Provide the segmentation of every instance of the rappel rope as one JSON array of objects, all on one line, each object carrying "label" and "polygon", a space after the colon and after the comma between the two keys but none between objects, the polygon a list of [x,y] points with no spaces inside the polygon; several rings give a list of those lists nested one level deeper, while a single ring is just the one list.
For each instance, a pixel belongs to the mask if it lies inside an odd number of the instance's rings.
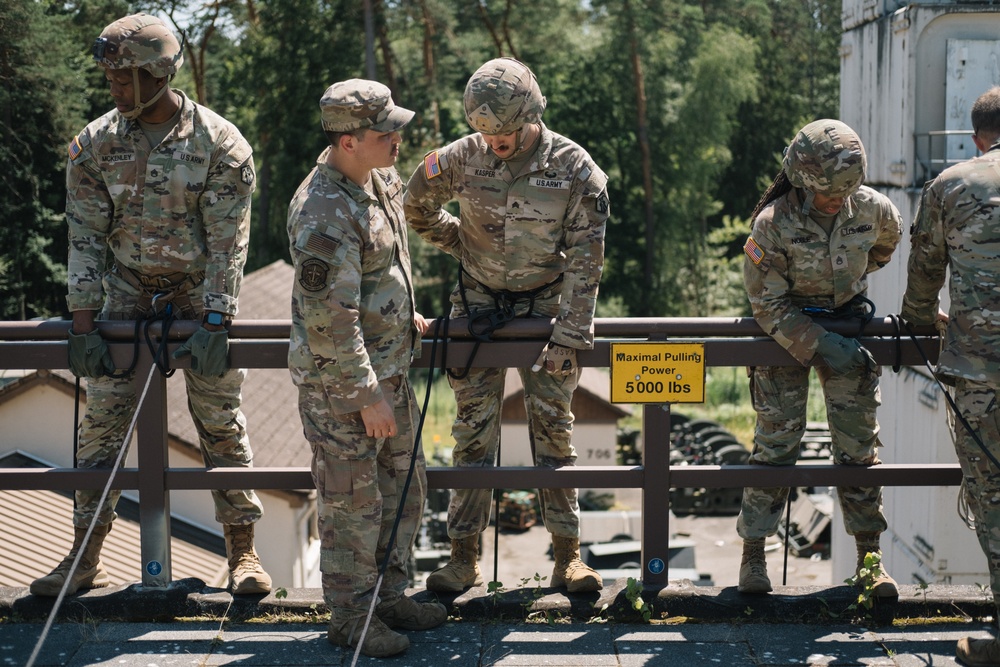
[{"label": "rappel rope", "polygon": [[[1000,462],[997,458],[986,446],[959,409],[951,393],[938,377],[927,356],[908,322],[901,320],[907,333],[915,345],[925,365],[936,384],[945,397],[947,404],[950,409],[947,413],[950,433],[954,444],[955,432],[955,422],[960,423],[969,434],[986,457],[1000,471]],[[957,499],[957,513],[967,527],[974,530],[976,518],[968,506],[966,495],[965,478],[963,474]],[[897,350],[899,337],[898,333],[900,317],[892,315],[897,328]],[[944,342],[943,332],[941,336],[942,347]]]},{"label": "rappel rope", "polygon": [[[414,438],[414,443],[407,475],[397,508],[396,514],[374,588],[368,612],[352,658],[351,667],[355,667],[368,632],[371,620],[378,602],[378,596],[394,547],[398,529],[415,468],[415,464],[422,442],[422,431],[429,403],[434,376],[437,347],[438,331],[441,323],[441,319],[435,319],[427,383],[424,400]],[[406,398],[409,400],[409,391]]]},{"label": "rappel rope", "polygon": [[1000,462],[994,454],[988,449],[979,436],[959,409],[953,397],[937,376],[927,356],[908,323],[904,321],[904,325],[908,334],[915,345],[931,375],[944,395],[953,415],[970,435],[986,457],[1000,471]]},{"label": "rappel rope", "polygon": [[[32,667],[52,626],[70,583],[78,567],[83,554],[95,527],[100,513],[98,509],[94,514],[61,589],[55,601],[38,640],[27,662],[25,667]],[[145,384],[113,468],[97,505],[99,509],[106,501],[112,484],[126,454],[139,414],[139,408],[145,400],[154,371],[158,368],[154,363],[150,368]]]}]

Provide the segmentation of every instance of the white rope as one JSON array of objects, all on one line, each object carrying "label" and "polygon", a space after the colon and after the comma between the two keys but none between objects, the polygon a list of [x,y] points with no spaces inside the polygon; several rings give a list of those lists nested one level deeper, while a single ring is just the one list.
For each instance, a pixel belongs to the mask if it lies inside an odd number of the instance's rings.
[{"label": "white rope", "polygon": [[384,576],[381,572],[378,577],[374,588],[371,602],[367,616],[352,659],[351,667],[356,667],[359,656],[368,632],[369,626],[378,601],[378,595]]},{"label": "white rope", "polygon": [[32,667],[51,628],[75,572],[79,565],[83,553],[96,525],[100,507],[105,503],[116,474],[127,451],[138,416],[140,408],[147,394],[153,374],[157,367],[152,363],[147,379],[113,468],[97,504],[98,510],[94,514],[61,589],[58,595],[40,636],[25,667]]}]

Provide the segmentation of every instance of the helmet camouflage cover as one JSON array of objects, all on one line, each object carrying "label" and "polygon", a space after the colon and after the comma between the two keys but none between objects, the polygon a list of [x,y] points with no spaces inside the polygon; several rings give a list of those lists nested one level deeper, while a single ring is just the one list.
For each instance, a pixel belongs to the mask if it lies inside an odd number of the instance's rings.
[{"label": "helmet camouflage cover", "polygon": [[112,69],[140,68],[148,71],[155,77],[173,76],[183,64],[183,54],[179,43],[174,35],[160,19],[149,14],[139,13],[122,18],[108,25],[95,42],[93,48],[93,58],[102,65]]},{"label": "helmet camouflage cover", "polygon": [[842,121],[829,119],[821,119],[808,124],[799,131],[787,149],[783,161],[783,169],[791,184],[795,187],[828,197],[846,197],[856,192],[865,179],[867,164],[865,149],[857,133]]},{"label": "helmet camouflage cover", "polygon": [[546,99],[541,93],[534,75],[527,66],[512,58],[496,58],[485,63],[470,77],[464,93],[464,104],[467,121],[473,129],[487,135],[498,135],[509,134],[518,130],[524,125],[539,123],[546,105]]}]

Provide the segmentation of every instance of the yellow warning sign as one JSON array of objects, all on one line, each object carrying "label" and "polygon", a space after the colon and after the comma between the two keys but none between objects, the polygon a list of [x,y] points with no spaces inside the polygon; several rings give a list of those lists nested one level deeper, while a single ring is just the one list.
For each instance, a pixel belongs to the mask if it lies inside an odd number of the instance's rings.
[{"label": "yellow warning sign", "polygon": [[682,343],[638,342],[634,343],[612,343],[610,364],[611,378],[611,403],[700,403],[705,401],[705,356],[704,343]]}]

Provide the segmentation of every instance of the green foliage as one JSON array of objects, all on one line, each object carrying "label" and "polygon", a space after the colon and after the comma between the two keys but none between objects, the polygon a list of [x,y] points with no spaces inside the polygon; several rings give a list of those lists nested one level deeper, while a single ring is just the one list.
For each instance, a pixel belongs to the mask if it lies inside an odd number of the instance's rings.
[{"label": "green foliage", "polygon": [[74,45],[64,39],[70,27],[66,17],[54,12],[46,3],[0,0],[0,162],[5,166],[0,173],[0,210],[3,216],[0,226],[0,319],[25,319],[57,315],[65,310],[66,255],[65,232],[60,213],[64,206],[65,188],[63,173],[66,146],[80,120],[80,82],[73,71]]},{"label": "green foliage", "polygon": [[631,612],[641,617],[644,622],[649,622],[652,614],[652,609],[648,603],[642,598],[643,584],[634,578],[628,577],[626,584],[625,595],[630,605]]},{"label": "green foliage", "polygon": [[848,585],[856,587],[859,591],[856,601],[847,607],[849,611],[856,611],[865,610],[861,613],[867,614],[871,611],[875,603],[874,587],[877,580],[883,573],[881,562],[881,554],[877,552],[869,552],[864,557],[863,565],[855,575],[845,580]]},{"label": "green foliage", "polygon": [[[603,316],[686,316],[747,314],[740,272],[741,245],[751,208],[776,172],[781,149],[804,121],[837,114],[840,0],[812,0],[788,4],[771,0],[688,2],[677,0],[555,0],[543,3],[470,3],[459,0],[426,0],[404,3],[374,0],[374,76],[391,87],[397,102],[418,112],[405,131],[398,169],[405,181],[426,152],[468,133],[461,98],[468,77],[485,59],[514,55],[532,67],[548,100],[545,124],[584,146],[608,175],[611,209],[598,313]],[[353,0],[288,0],[252,3],[193,0],[76,0],[72,2],[0,0],[0,154],[7,169],[0,178],[0,317],[54,316],[64,310],[65,231],[63,226],[65,145],[86,123],[111,108],[103,75],[86,50],[104,25],[129,12],[147,10],[168,18],[187,39],[186,64],[172,84],[234,121],[253,146],[259,182],[254,200],[248,271],[287,257],[286,210],[292,195],[327,143],[319,124],[318,98],[333,81],[367,75],[363,5]],[[458,263],[412,236],[411,247],[419,310],[431,318],[446,313]]]}]

